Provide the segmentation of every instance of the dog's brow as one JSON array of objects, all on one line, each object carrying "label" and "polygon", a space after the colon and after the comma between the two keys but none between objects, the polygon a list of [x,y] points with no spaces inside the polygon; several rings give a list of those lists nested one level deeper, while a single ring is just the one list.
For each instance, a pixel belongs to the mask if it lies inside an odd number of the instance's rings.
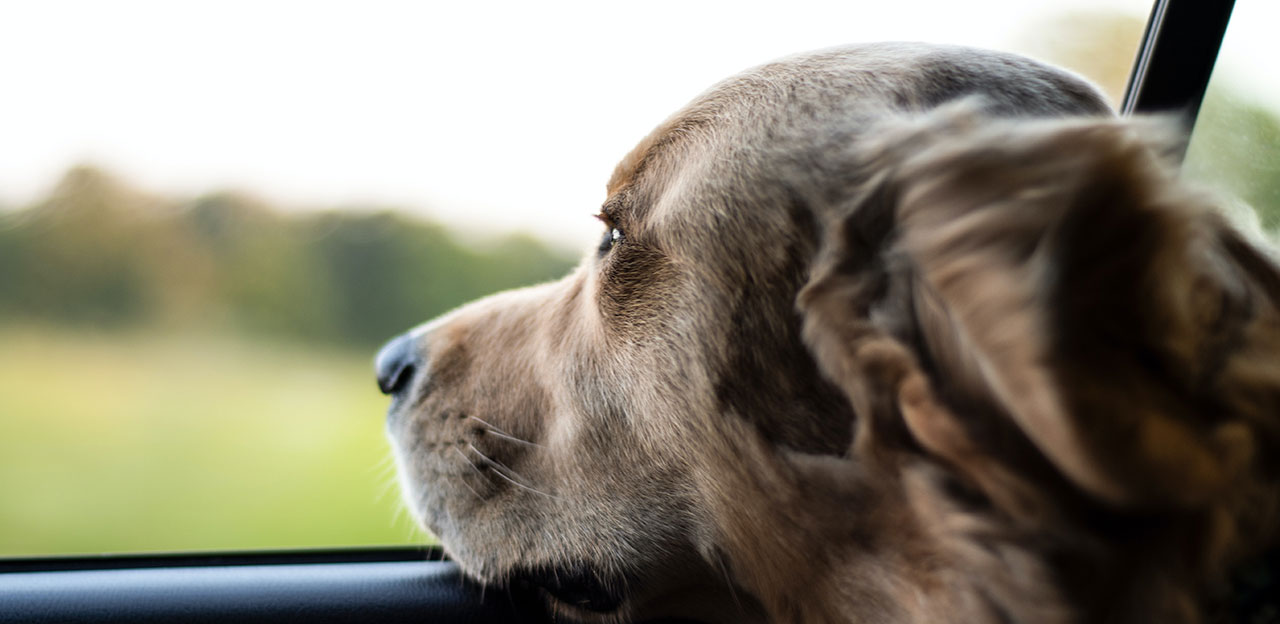
[{"label": "dog's brow", "polygon": [[643,164],[648,160],[653,141],[647,140],[639,145],[624,157],[615,168],[606,188],[607,192],[611,197],[615,196],[624,188],[631,184],[637,176]]},{"label": "dog's brow", "polygon": [[601,207],[601,214],[610,220],[616,222],[624,215],[626,201],[625,192],[620,192],[612,195]]},{"label": "dog's brow", "polygon": [[693,105],[679,117],[669,120],[650,133],[630,152],[617,165],[607,185],[607,193],[613,195],[633,184],[636,180],[667,148],[703,127],[714,122],[720,110],[717,102],[711,101]]}]

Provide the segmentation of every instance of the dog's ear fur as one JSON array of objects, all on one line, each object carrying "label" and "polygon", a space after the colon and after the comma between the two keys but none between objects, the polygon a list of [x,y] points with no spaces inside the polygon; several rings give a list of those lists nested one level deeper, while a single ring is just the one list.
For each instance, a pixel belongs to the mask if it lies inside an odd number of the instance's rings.
[{"label": "dog's ear fur", "polygon": [[[798,303],[805,316],[805,337],[823,372],[844,389],[858,417],[852,454],[867,460],[903,452],[935,462],[981,493],[1006,515],[1031,521],[1081,500],[1109,512],[1213,511],[1220,543],[1241,530],[1274,531],[1277,493],[1258,486],[1276,481],[1280,440],[1280,279],[1276,266],[1211,208],[1210,200],[1187,189],[1165,157],[1177,134],[1163,121],[1059,120],[1005,122],[987,119],[963,105],[919,119],[896,121],[872,132],[858,161],[864,183],[852,201],[828,217],[824,247]],[[1274,542],[1274,534],[1250,536]]]}]

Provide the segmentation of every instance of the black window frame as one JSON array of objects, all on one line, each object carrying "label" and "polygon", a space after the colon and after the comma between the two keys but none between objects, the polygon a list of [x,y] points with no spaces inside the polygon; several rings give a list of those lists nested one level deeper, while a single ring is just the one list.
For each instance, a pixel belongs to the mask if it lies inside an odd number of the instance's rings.
[{"label": "black window frame", "polygon": [[1132,69],[1120,110],[1122,115],[1157,113],[1172,113],[1180,117],[1188,134],[1193,128],[1206,92],[1236,0],[1155,0]]},{"label": "black window frame", "polygon": [[[110,622],[537,622],[548,621],[532,594],[520,588],[481,588],[464,579],[456,564],[446,560],[440,549],[427,547],[185,554],[162,554],[16,558],[0,559],[0,623],[35,622],[93,623]],[[1133,67],[1121,114],[1177,112],[1191,130],[1198,114],[1234,5],[1234,0],[1156,0]]]}]

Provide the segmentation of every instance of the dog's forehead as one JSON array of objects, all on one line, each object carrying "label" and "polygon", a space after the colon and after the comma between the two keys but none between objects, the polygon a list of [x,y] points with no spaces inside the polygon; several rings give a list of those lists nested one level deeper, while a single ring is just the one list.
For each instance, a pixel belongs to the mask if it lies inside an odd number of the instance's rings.
[{"label": "dog's forehead", "polygon": [[[726,126],[736,120],[740,121],[753,105],[757,107],[765,105],[761,79],[766,74],[781,78],[784,74],[780,66],[772,69],[765,67],[741,74],[718,84],[697,98],[657,127],[623,158],[616,167],[607,185],[607,193],[611,198],[634,184],[647,172],[655,168],[672,153],[708,137],[716,126]],[[756,97],[750,97],[753,91]]]},{"label": "dog's forehead", "polygon": [[850,46],[789,57],[747,70],[718,83],[700,95],[657,127],[620,161],[607,184],[607,192],[611,197],[634,183],[667,154],[701,138],[707,138],[715,129],[736,126],[770,113],[775,115],[789,109],[813,109],[820,105],[832,106],[832,98],[865,96],[863,105],[873,106],[882,99],[874,94],[876,84],[887,80],[891,74],[903,74],[906,64],[901,53],[895,55],[893,50],[938,53],[936,48],[917,48],[910,44],[873,44]]},{"label": "dog's forehead", "polygon": [[1063,114],[1112,114],[1102,92],[1076,75],[1007,53],[956,46],[892,42],[844,46],[792,56],[744,71],[715,85],[657,127],[618,163],[606,187],[610,198],[643,180],[647,174],[685,149],[749,133],[768,137],[777,148],[786,134],[804,139],[856,128],[859,120],[899,112],[930,110],[947,101],[979,94],[987,111],[1002,116],[1055,116]]}]

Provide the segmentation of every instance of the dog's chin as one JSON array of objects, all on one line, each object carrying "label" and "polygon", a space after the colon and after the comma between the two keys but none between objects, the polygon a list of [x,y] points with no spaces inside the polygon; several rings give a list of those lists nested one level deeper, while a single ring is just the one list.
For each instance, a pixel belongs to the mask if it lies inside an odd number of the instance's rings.
[{"label": "dog's chin", "polygon": [[627,584],[626,580],[619,575],[606,575],[587,565],[564,565],[558,566],[529,568],[514,571],[509,574],[508,581],[511,585],[536,590],[548,600],[553,611],[583,622],[614,621],[624,614],[628,596],[623,591]]}]

